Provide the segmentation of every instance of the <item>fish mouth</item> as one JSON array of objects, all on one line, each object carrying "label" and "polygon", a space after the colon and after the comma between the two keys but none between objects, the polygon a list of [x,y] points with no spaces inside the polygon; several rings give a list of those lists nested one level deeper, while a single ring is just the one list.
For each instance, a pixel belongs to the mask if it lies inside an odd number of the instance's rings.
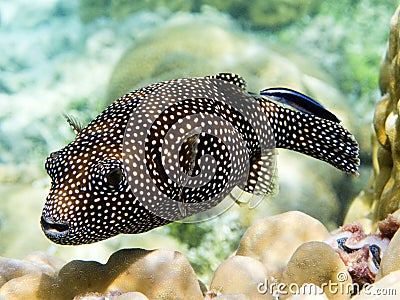
[{"label": "fish mouth", "polygon": [[41,218],[41,225],[42,229],[46,236],[48,236],[50,239],[55,238],[59,238],[67,235],[69,231],[69,227],[68,223],[64,222],[56,222],[51,218],[47,218],[43,216]]}]

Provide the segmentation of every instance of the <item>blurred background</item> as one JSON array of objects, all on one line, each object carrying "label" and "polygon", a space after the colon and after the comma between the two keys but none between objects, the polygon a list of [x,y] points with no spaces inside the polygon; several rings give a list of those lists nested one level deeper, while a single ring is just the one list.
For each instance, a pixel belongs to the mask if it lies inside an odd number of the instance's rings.
[{"label": "blurred background", "polygon": [[[34,2],[26,0],[0,1],[0,256],[20,258],[33,251],[45,251],[64,259],[89,259],[105,262],[111,253],[123,247],[166,248],[182,251],[190,260],[198,275],[205,277],[237,247],[238,240],[248,226],[261,217],[291,210],[300,210],[314,216],[331,229],[341,225],[349,203],[367,182],[371,173],[370,136],[374,105],[378,98],[378,80],[379,64],[387,42],[390,18],[398,3],[393,0],[338,0],[334,2],[311,0],[273,0],[269,1],[223,0],[219,1],[203,0],[39,0]],[[106,106],[126,92],[153,82],[181,77],[209,75],[220,72],[233,72],[245,77],[250,91],[256,92],[267,87],[280,86],[290,87],[312,96],[337,115],[360,142],[362,164],[358,178],[341,173],[328,165],[302,155],[281,150],[278,157],[279,193],[253,210],[235,205],[229,211],[210,221],[192,224],[175,223],[144,234],[119,236],[96,244],[76,247],[55,245],[47,240],[40,230],[40,214],[51,182],[44,169],[44,162],[49,153],[63,147],[75,137],[62,114],[67,112],[85,125],[102,111]]]}]

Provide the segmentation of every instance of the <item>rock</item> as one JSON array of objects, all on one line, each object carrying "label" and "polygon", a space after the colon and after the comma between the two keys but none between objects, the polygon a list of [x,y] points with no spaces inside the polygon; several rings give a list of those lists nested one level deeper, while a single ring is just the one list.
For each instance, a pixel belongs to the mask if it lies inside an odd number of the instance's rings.
[{"label": "rock", "polygon": [[285,268],[292,255],[301,244],[311,241],[321,241],[326,239],[329,235],[327,229],[317,220],[303,213],[296,211],[292,211],[285,213],[265,218],[257,222],[247,229],[240,242],[236,255],[248,256],[258,260],[263,263],[268,272],[275,276],[280,275],[281,271]]}]

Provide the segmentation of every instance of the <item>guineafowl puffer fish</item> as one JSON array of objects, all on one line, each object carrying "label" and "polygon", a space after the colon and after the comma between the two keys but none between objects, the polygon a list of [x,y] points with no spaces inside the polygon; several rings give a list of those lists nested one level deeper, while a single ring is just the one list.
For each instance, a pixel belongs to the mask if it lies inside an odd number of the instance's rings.
[{"label": "guineafowl puffer fish", "polygon": [[[247,92],[245,81],[238,75],[227,73],[199,78],[185,78],[156,83],[129,93],[116,100],[83,129],[69,118],[69,123],[77,134],[75,140],[62,149],[50,154],[45,165],[52,182],[41,217],[41,226],[46,236],[55,243],[75,245],[90,243],[106,239],[121,233],[141,233],[215,207],[236,187],[256,195],[268,195],[274,191],[275,159],[275,148],[284,148],[300,152],[326,162],[347,173],[357,174],[359,162],[359,148],[355,139],[340,123],[318,114],[307,113],[294,107],[287,107],[267,96]],[[286,95],[279,93],[281,98]]]}]

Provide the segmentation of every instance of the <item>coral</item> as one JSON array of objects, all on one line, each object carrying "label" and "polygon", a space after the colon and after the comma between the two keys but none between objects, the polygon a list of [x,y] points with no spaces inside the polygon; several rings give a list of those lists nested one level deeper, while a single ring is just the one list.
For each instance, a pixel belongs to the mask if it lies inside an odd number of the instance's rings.
[{"label": "coral", "polygon": [[[326,241],[337,252],[344,263],[353,280],[354,283],[362,286],[366,283],[370,283],[374,282],[377,273],[380,266],[382,255],[386,250],[391,238],[386,237],[387,232],[372,234],[365,234],[364,229],[357,223],[351,223],[345,225],[341,228],[333,233]],[[384,229],[393,229],[397,226],[396,230],[398,229],[397,222],[394,218],[391,218],[386,221],[386,225],[381,227]]]},{"label": "coral", "polygon": [[206,75],[215,72],[219,69],[218,65],[213,62],[223,61],[225,56],[232,56],[234,51],[236,54],[238,49],[245,47],[245,41],[242,41],[232,34],[222,29],[215,25],[194,21],[184,25],[180,24],[167,25],[159,29],[153,34],[148,36],[138,43],[132,48],[127,50],[116,66],[110,80],[106,98],[108,103],[110,103],[125,93],[137,87],[145,86],[150,83],[174,78]]},{"label": "coral", "polygon": [[141,293],[137,292],[127,292],[129,293],[124,293],[118,296],[113,297],[110,299],[115,300],[148,300],[150,299]]},{"label": "coral", "polygon": [[[151,299],[224,299],[228,300],[267,299],[312,299],[320,300],[333,299],[349,299],[355,283],[360,283],[357,274],[365,274],[365,270],[356,269],[365,265],[369,256],[364,254],[365,245],[379,245],[383,254],[381,268],[374,284],[377,288],[381,286],[395,286],[387,277],[392,278],[398,286],[399,276],[393,278],[392,274],[399,274],[400,266],[398,262],[400,237],[399,230],[395,233],[385,252],[384,245],[398,224],[397,217],[391,217],[380,224],[383,233],[366,235],[360,225],[349,224],[330,235],[320,222],[302,213],[294,211],[263,219],[252,225],[244,235],[236,253],[224,261],[216,268],[208,290],[206,286],[198,280],[194,271],[184,255],[176,251],[164,250],[124,249],[113,253],[107,263],[103,264],[93,261],[74,260],[64,265],[60,260],[42,253],[34,253],[23,260],[0,258],[0,299],[86,299],[109,299],[113,300],[134,299],[142,300]],[[363,261],[352,260],[345,254],[354,254]],[[339,292],[331,287],[343,287]]]},{"label": "coral", "polygon": [[297,247],[306,242],[311,241],[321,241],[326,239],[329,235],[327,229],[317,220],[301,212],[295,211],[291,211],[283,214],[273,216],[260,220],[247,229],[240,242],[236,255],[240,255],[252,257],[262,262],[271,274],[278,274],[284,268]]},{"label": "coral", "polygon": [[226,1],[222,0],[218,1],[208,0],[203,0],[201,4],[206,4],[214,7],[222,11],[227,12],[244,23],[252,25],[259,28],[263,28],[276,29],[288,24],[298,22],[303,16],[314,14],[318,9],[321,2],[316,0],[304,1],[293,0],[285,1],[256,1],[234,0]]},{"label": "coral", "polygon": [[398,229],[396,233],[392,238],[391,241],[388,246],[383,256],[378,274],[377,279],[379,279],[391,273],[391,272],[400,270],[400,232]]},{"label": "coral", "polygon": [[[351,284],[351,278],[346,269],[345,265],[333,249],[325,243],[316,241],[312,241],[303,244],[299,247],[297,249],[290,259],[284,272],[283,271],[282,281],[286,283],[289,287],[293,282],[300,286],[307,283],[312,283],[318,286],[322,286],[324,283],[331,282],[335,284]],[[325,286],[323,289],[330,299],[349,299],[351,295],[345,294],[339,295],[331,294],[329,287]]]},{"label": "coral", "polygon": [[243,294],[251,299],[273,299],[272,296],[269,298],[262,294],[258,290],[258,285],[264,282],[268,276],[262,263],[254,258],[238,255],[229,258],[220,265],[215,272],[210,285],[210,291],[214,291],[223,294]]},{"label": "coral", "polygon": [[125,18],[131,14],[142,11],[154,11],[160,8],[165,8],[172,12],[181,11],[199,11],[203,5],[208,5],[227,13],[245,24],[250,24],[258,28],[267,28],[276,29],[288,24],[298,22],[300,18],[307,15],[311,15],[317,12],[321,2],[315,0],[305,1],[294,0],[281,2],[277,0],[268,2],[262,1],[256,1],[250,2],[242,0],[219,1],[205,0],[144,0],[140,1],[118,0],[104,0],[94,3],[94,0],[80,0],[79,5],[79,15],[82,22],[89,22],[103,16],[109,16],[117,20]]},{"label": "coral", "polygon": [[78,11],[80,19],[82,22],[87,23],[92,21],[98,18],[103,16],[107,16],[109,13],[110,0],[80,0],[79,3]]},{"label": "coral", "polygon": [[45,274],[49,276],[55,276],[60,268],[65,263],[58,259],[40,252],[36,252],[31,254],[22,260],[14,259],[10,258],[0,257],[0,286],[10,280],[30,274]]},{"label": "coral", "polygon": [[316,0],[306,1],[300,1],[296,0],[288,1],[270,1],[266,2],[261,0],[252,2],[248,7],[248,14],[249,18],[256,27],[278,28],[284,25],[297,22],[302,16],[314,14],[318,9],[321,2]]},{"label": "coral", "polygon": [[[299,287],[306,283],[312,283],[317,286],[321,286],[330,280],[335,283],[351,283],[351,278],[343,262],[332,247],[321,241],[327,239],[329,234],[326,228],[317,220],[300,212],[293,211],[269,217],[261,220],[252,225],[244,234],[235,255],[224,262],[219,266],[215,273],[210,286],[211,291],[219,292],[223,294],[242,293],[252,299],[274,299],[278,293],[281,297],[290,296],[289,291],[284,289],[272,290],[271,283],[280,284],[286,284],[286,288],[291,284],[295,284]],[[325,285],[324,290],[329,298],[334,298]],[[345,279],[338,277],[338,274],[344,274]],[[343,299],[348,299],[350,295],[343,295]],[[255,288],[258,293],[253,293]]]},{"label": "coral", "polygon": [[150,251],[139,249],[124,249],[113,254],[105,265],[92,261],[71,261],[60,269],[57,276],[43,272],[31,272],[8,281],[0,288],[0,298],[6,296],[15,299],[69,299],[92,292],[108,294],[113,293],[121,294],[131,292],[139,292],[151,299],[202,299],[202,293],[196,276],[188,261],[181,253],[167,250],[160,250]]},{"label": "coral", "polygon": [[395,271],[378,280],[373,284],[369,286],[367,290],[363,290],[360,294],[352,298],[352,300],[371,300],[390,299],[394,299],[392,300],[398,299],[399,288],[400,286],[400,271]]},{"label": "coral", "polygon": [[190,11],[192,7],[192,1],[180,0],[144,0],[140,1],[118,0],[103,0],[99,1],[87,0],[80,0],[78,10],[79,16],[82,22],[87,23],[95,20],[100,17],[108,16],[114,18],[112,19],[120,20],[128,16],[133,13],[141,11],[153,11],[159,8],[166,8],[171,11]]},{"label": "coral", "polygon": [[[392,216],[380,224],[381,232],[374,234],[366,234],[361,226],[355,223],[347,224],[330,235],[320,222],[300,212],[293,211],[269,217],[255,223],[244,234],[237,250],[236,255],[223,262],[215,272],[211,285],[211,291],[218,291],[222,293],[242,293],[255,299],[251,292],[251,286],[260,281],[263,273],[265,280],[279,284],[284,284],[284,289],[276,291],[284,299],[295,291],[287,288],[292,284],[298,288],[302,287],[305,296],[310,289],[303,286],[312,283],[316,289],[322,288],[321,298],[327,297],[331,299],[350,299],[352,289],[361,287],[366,283],[374,283],[381,259],[384,266],[378,278],[386,275],[390,272],[399,269],[398,258],[399,254],[398,233],[396,233],[390,243],[390,238],[394,231],[398,230],[398,219]],[[343,286],[347,289],[341,294],[326,285],[329,281],[332,286]],[[265,290],[265,297],[272,297],[272,290]],[[249,272],[246,266],[251,266],[253,273]],[[234,270],[241,270],[236,274]],[[254,260],[263,264],[255,263]],[[294,299],[298,296],[293,294]]]},{"label": "coral", "polygon": [[[382,97],[376,107],[374,117],[374,125],[375,133],[373,136],[374,142],[373,159],[374,173],[373,178],[360,196],[354,202],[368,204],[363,208],[365,217],[370,212],[372,212],[372,227],[376,228],[378,221],[385,219],[390,214],[400,208],[399,196],[400,182],[400,148],[399,135],[400,125],[398,119],[399,112],[400,86],[400,65],[398,56],[400,44],[398,38],[400,27],[400,6],[393,16],[390,23],[390,29],[389,44],[387,50],[380,67],[379,85]],[[359,207],[359,204],[353,204],[348,213],[348,216],[355,215],[360,216],[360,213],[354,212]],[[346,219],[351,221],[352,216]]]},{"label": "coral", "polygon": [[[228,294],[222,295],[218,293],[211,293],[206,296],[205,300],[211,300],[209,299],[220,300],[250,300],[252,299],[243,294]],[[219,295],[216,295],[217,294]]]}]

